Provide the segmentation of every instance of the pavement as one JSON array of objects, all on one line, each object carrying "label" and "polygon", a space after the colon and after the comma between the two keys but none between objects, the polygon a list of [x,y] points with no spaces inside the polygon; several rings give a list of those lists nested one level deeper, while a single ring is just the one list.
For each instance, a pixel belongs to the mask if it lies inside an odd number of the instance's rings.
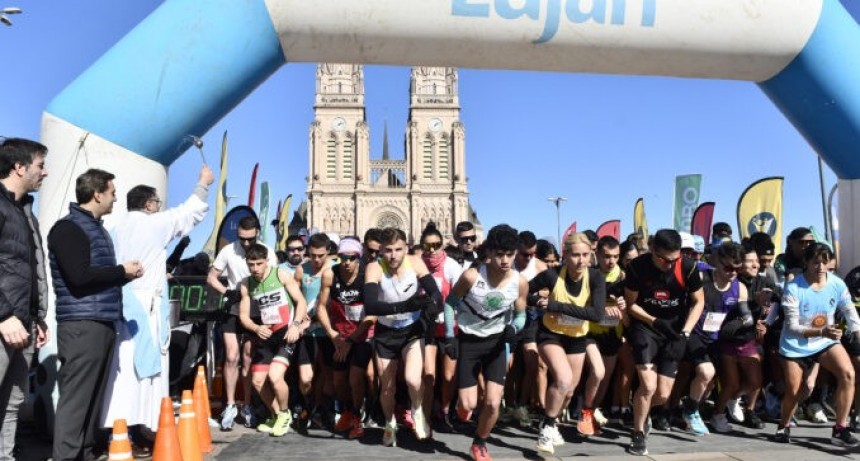
[{"label": "pavement", "polygon": [[[283,437],[275,438],[237,425],[232,432],[212,431],[214,453],[206,456],[206,460],[332,460],[351,461],[369,459],[378,461],[399,459],[420,460],[455,460],[470,459],[471,438],[461,434],[435,433],[432,441],[418,442],[409,430],[402,428],[398,433],[397,447],[388,448],[381,445],[382,429],[368,429],[362,440],[348,440],[325,431],[312,429],[306,437],[292,432]],[[760,431],[736,426],[732,434],[712,434],[700,437],[682,431],[654,432],[648,438],[649,455],[638,459],[660,461],[814,461],[820,460],[860,459],[860,447],[848,450],[830,445],[831,424],[802,423],[792,430],[793,443],[786,445],[770,441],[776,426],[770,423]],[[538,430],[499,425],[488,441],[488,451],[495,461],[530,459],[571,459],[586,456],[597,461],[627,460],[634,459],[624,451],[629,441],[629,431],[609,425],[600,436],[581,438],[572,425],[561,425],[560,429],[567,443],[557,448],[554,456],[541,456],[534,449]],[[27,461],[42,461],[50,456],[50,440],[35,432],[33,425],[25,424],[19,430],[18,444],[20,453],[17,459]]]}]

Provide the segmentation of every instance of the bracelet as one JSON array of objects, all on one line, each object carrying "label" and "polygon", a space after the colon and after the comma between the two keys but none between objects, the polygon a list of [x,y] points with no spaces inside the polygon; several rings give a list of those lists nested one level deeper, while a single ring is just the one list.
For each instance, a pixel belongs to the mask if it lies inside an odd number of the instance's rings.
[{"label": "bracelet", "polygon": [[295,320],[297,321],[294,321],[289,325],[299,327],[301,326],[301,321]]}]

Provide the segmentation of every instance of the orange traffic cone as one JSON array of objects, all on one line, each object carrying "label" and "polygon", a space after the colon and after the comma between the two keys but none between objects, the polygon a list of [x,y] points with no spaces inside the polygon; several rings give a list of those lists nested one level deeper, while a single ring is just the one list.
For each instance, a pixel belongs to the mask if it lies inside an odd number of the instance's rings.
[{"label": "orange traffic cone", "polygon": [[200,448],[203,453],[212,453],[211,433],[208,422],[206,406],[204,398],[205,381],[198,378],[195,382],[193,393],[193,402],[195,415],[200,415],[195,418],[198,430],[199,444]]},{"label": "orange traffic cone", "polygon": [[122,419],[117,419],[114,423],[112,437],[109,448],[109,460],[132,460],[132,451],[131,444],[129,439],[126,420]]},{"label": "orange traffic cone", "polygon": [[[203,365],[198,366],[198,367],[196,380],[199,380],[203,381],[203,399],[207,412],[206,417],[211,419],[211,408],[208,388],[208,384],[206,378],[205,369]],[[196,381],[195,382],[196,387]]]},{"label": "orange traffic cone", "polygon": [[156,434],[155,442],[153,450],[153,461],[182,461],[178,435],[174,417],[172,401],[168,396],[162,399],[158,430]]},{"label": "orange traffic cone", "polygon": [[197,424],[195,416],[192,391],[187,390],[183,392],[180,410],[178,430],[180,450],[184,461],[203,461],[203,456],[200,447]]}]

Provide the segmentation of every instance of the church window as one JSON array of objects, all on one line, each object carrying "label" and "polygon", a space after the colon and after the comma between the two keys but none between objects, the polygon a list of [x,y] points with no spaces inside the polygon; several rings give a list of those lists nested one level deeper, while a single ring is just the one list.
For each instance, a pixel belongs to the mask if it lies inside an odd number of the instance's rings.
[{"label": "church window", "polygon": [[337,179],[337,141],[333,134],[327,141],[326,148],[326,178],[332,180]]},{"label": "church window", "polygon": [[433,141],[432,136],[428,134],[424,139],[422,155],[422,179],[433,179]]},{"label": "church window", "polygon": [[353,147],[353,139],[348,135],[343,139],[342,152],[342,179],[347,180],[351,180],[353,176],[353,160],[354,156]]},{"label": "church window", "polygon": [[450,160],[450,149],[449,140],[447,134],[443,134],[439,142],[437,155],[438,157],[438,178],[445,180],[449,178]]}]

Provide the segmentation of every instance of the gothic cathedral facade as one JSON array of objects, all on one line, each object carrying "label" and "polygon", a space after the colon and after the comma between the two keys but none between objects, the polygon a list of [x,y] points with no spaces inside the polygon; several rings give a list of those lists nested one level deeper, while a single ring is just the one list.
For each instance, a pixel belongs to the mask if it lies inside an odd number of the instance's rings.
[{"label": "gothic cathedral facade", "polygon": [[459,117],[458,76],[455,67],[414,67],[411,72],[410,107],[402,156],[393,157],[389,152],[386,125],[383,153],[371,159],[368,122],[365,115],[364,66],[348,64],[318,64],[316,77],[315,115],[309,132],[309,170],[306,201],[297,211],[297,219],[291,227],[315,228],[320,231],[362,237],[366,230],[373,227],[396,227],[404,230],[411,243],[417,242],[424,227],[432,220],[446,238],[451,237],[457,222],[468,220],[481,227],[470,205],[465,166],[465,130]]}]

